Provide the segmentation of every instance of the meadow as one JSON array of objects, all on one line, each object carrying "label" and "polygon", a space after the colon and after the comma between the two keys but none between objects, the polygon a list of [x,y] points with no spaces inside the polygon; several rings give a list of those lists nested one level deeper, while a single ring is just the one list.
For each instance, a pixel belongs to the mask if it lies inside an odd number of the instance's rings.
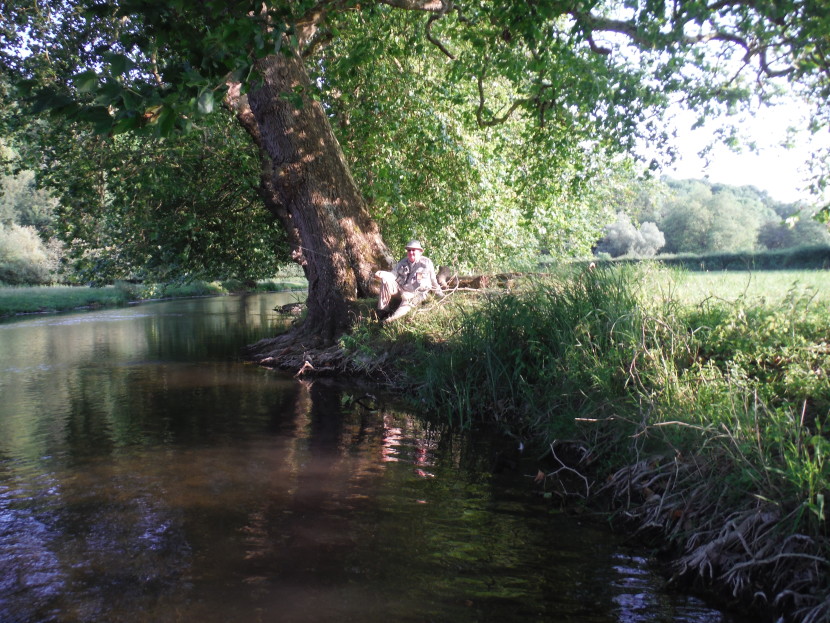
[{"label": "meadow", "polygon": [[799,293],[813,297],[815,304],[830,304],[830,270],[776,270],[774,271],[667,271],[659,286],[664,290],[668,287],[674,288],[674,295],[687,304],[700,304],[710,298],[728,302],[741,299],[761,305],[780,305]]}]

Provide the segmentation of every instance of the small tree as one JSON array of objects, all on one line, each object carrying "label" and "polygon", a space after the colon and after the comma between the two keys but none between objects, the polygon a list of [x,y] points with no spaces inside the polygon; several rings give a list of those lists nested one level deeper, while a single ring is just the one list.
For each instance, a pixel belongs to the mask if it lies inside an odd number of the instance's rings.
[{"label": "small tree", "polygon": [[613,257],[618,257],[624,255],[630,255],[642,257],[650,257],[655,255],[659,249],[665,245],[665,237],[654,222],[644,222],[639,229],[632,223],[630,217],[623,213],[618,213],[617,220],[605,228],[605,234],[596,247],[596,253],[607,253]]},{"label": "small tree", "polygon": [[0,222],[0,282],[9,285],[35,285],[51,283],[57,266],[57,259],[53,248],[49,248],[43,243],[34,227],[28,226],[24,227],[17,225],[4,225]]}]

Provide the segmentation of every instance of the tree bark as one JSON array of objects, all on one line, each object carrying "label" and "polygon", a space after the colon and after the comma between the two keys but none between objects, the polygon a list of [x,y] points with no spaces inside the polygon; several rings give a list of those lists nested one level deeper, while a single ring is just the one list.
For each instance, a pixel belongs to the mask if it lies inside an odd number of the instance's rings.
[{"label": "tree bark", "polygon": [[259,143],[270,161],[270,172],[265,185],[271,195],[271,210],[280,218],[294,245],[293,256],[303,265],[309,284],[306,320],[293,333],[307,346],[323,346],[338,338],[350,325],[349,308],[352,300],[377,293],[373,275],[376,270],[390,266],[392,258],[357,188],[322,106],[312,96],[314,90],[298,54],[284,45],[282,52],[256,61],[262,81],[248,93],[248,102],[257,126]]}]

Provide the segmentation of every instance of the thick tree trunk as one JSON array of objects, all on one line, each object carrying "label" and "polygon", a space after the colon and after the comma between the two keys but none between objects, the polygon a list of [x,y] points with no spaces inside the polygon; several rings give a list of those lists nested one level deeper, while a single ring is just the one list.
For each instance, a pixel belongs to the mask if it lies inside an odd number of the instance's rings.
[{"label": "thick tree trunk", "polygon": [[304,266],[309,283],[306,321],[295,333],[308,347],[330,343],[345,331],[350,323],[349,302],[375,292],[374,271],[390,265],[392,258],[355,184],[322,106],[311,97],[314,90],[298,55],[278,53],[256,62],[263,81],[248,93],[248,102],[257,124],[260,145],[271,161],[270,190],[272,194],[272,209],[280,217],[294,244],[294,258]]}]

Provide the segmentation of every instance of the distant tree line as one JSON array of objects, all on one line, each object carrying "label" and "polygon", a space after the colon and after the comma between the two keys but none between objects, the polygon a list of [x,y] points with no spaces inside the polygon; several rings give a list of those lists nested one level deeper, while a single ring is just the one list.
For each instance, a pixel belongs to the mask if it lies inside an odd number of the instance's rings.
[{"label": "distant tree line", "polygon": [[[179,157],[170,163],[158,153],[154,153],[152,175],[141,173],[140,162],[119,191],[110,183],[105,201],[131,205],[118,218],[80,219],[77,214],[70,216],[64,203],[97,198],[95,188],[79,188],[77,169],[42,172],[39,181],[34,172],[9,165],[0,177],[0,285],[107,282],[119,278],[164,279],[165,272],[176,266],[197,278],[264,278],[278,269],[277,259],[287,260],[286,254],[268,255],[283,243],[282,234],[263,220],[252,219],[250,210],[233,226],[245,235],[236,236],[245,243],[238,249],[227,246],[225,238],[204,225],[192,227],[190,213],[209,211],[215,197],[228,192],[219,202],[254,201],[253,183],[228,189],[212,187],[205,179],[219,179],[208,170],[206,178],[190,166],[191,175],[181,175],[189,162],[202,163],[199,152],[206,148],[203,142],[178,141]],[[675,255],[752,254],[806,247],[830,246],[828,226],[813,219],[814,210],[803,204],[777,202],[765,192],[751,186],[737,187],[697,180],[654,179],[645,181],[621,170],[607,179],[601,193],[594,193],[593,200],[604,205],[593,214],[617,216],[603,230],[595,221],[593,227],[600,237],[594,246],[594,254],[601,257],[632,258]],[[133,153],[146,153],[146,146],[138,143],[138,151],[112,153],[112,170],[128,168]],[[43,188],[42,179],[51,175],[67,181],[61,198]],[[239,160],[241,151],[226,148],[232,142],[222,133],[226,153]],[[15,154],[4,147],[3,160],[14,165]],[[131,240],[137,232],[142,232],[141,240]],[[555,239],[557,231],[552,229],[547,236]],[[732,263],[747,262],[742,255]],[[148,207],[139,209],[138,198]],[[225,168],[241,169],[225,162]],[[105,159],[97,157],[98,167]]]},{"label": "distant tree line", "polygon": [[617,193],[617,219],[605,227],[603,236],[595,246],[595,255],[649,257],[659,254],[700,254],[758,252],[787,249],[802,246],[830,245],[830,234],[826,225],[813,218],[815,210],[801,203],[785,203],[774,200],[767,193],[752,186],[736,187],[699,180],[676,180],[664,178],[658,182]]}]

